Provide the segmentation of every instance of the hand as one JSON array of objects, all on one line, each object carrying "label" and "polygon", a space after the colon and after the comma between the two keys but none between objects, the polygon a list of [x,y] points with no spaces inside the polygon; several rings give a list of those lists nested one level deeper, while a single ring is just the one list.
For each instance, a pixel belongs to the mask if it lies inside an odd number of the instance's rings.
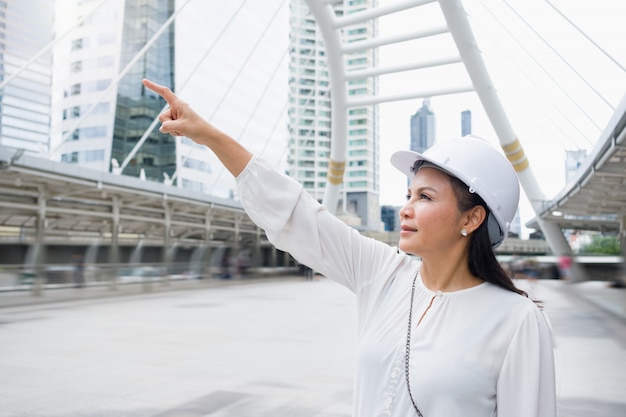
[{"label": "hand", "polygon": [[198,115],[187,103],[182,100],[167,87],[158,84],[144,78],[143,85],[163,97],[170,107],[158,116],[162,124],[158,131],[164,133],[168,133],[174,136],[185,136],[193,140],[198,143],[207,145],[212,138],[220,132],[209,123]]},{"label": "hand", "polygon": [[197,114],[188,104],[177,97],[169,88],[144,79],[143,85],[163,97],[170,107],[158,116],[162,124],[159,130],[163,133],[168,133],[175,136],[185,136],[197,143],[209,147],[231,173],[235,176],[239,175],[251,159],[253,155],[238,142],[212,125]]}]

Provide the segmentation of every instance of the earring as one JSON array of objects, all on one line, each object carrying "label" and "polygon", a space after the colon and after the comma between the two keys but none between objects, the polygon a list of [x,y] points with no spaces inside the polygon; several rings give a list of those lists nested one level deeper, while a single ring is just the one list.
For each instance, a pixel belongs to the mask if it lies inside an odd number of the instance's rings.
[{"label": "earring", "polygon": [[465,237],[467,237],[468,233],[466,229],[462,229],[460,232],[461,235]]}]

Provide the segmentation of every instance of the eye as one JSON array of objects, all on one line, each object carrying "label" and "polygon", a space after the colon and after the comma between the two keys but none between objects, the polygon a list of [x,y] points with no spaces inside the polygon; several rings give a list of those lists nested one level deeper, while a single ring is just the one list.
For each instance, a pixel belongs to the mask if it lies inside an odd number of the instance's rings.
[{"label": "eye", "polygon": [[411,198],[411,194],[407,194],[406,196],[406,200],[409,201]]},{"label": "eye", "polygon": [[421,193],[419,197],[421,198],[419,199],[426,200],[432,200],[427,194]]}]

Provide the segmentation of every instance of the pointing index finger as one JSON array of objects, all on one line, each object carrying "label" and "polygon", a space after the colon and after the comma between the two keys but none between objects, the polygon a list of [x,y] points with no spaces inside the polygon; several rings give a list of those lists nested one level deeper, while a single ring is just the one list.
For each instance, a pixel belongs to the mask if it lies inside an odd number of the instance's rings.
[{"label": "pointing index finger", "polygon": [[170,106],[176,98],[176,96],[168,87],[158,84],[147,79],[143,79],[143,83],[146,87],[160,95],[164,98]]}]

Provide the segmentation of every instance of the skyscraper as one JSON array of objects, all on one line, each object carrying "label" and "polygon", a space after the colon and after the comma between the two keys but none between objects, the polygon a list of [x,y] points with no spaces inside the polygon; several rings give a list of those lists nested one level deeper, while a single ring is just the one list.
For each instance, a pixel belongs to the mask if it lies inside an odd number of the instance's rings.
[{"label": "skyscraper", "polygon": [[471,134],[472,132],[472,126],[471,111],[469,110],[465,110],[461,112],[461,136],[465,136]]},{"label": "skyscraper", "polygon": [[[303,184],[304,188],[320,202],[323,198],[328,168],[331,139],[331,89],[321,32],[303,0],[290,0],[291,24],[290,47],[291,54],[290,71],[289,129],[290,133],[289,174]],[[340,205],[336,213],[358,218],[356,226],[372,230],[380,230],[379,183],[379,166],[378,109],[374,105],[360,108],[350,108],[348,115],[347,159]],[[368,50],[354,52],[346,60],[346,71],[373,67],[378,57],[374,47]],[[370,21],[351,26],[343,31],[344,42],[360,41],[374,37],[377,29],[376,24]],[[355,1],[334,1],[335,13],[340,16],[376,6],[376,0]],[[370,78],[351,81],[347,93],[352,96],[376,94],[377,78]]]},{"label": "skyscraper", "polygon": [[51,98],[51,66],[52,60],[51,51],[47,50],[26,66],[28,62],[50,44],[53,38],[53,2],[46,0],[5,0],[0,3],[0,83],[5,84],[0,90],[0,145],[23,150],[28,153],[37,153],[48,150]]},{"label": "skyscraper", "polygon": [[434,144],[435,138],[435,115],[430,106],[430,99],[424,99],[422,105],[422,106],[415,114],[411,116],[410,125],[411,139],[410,149],[417,152],[423,152]]},{"label": "skyscraper", "polygon": [[[59,43],[54,52],[55,91],[63,92],[53,106],[51,135],[55,141],[52,158],[108,172],[111,165],[122,164],[154,119],[161,111],[165,103],[162,99],[142,86],[141,79],[145,77],[174,88],[174,25],[170,25],[136,62],[132,63],[174,11],[174,0],[147,2],[139,0],[116,0],[105,2],[93,11],[94,3],[80,0],[64,0],[62,4],[67,24],[75,26],[65,41]],[[142,168],[147,178],[162,182],[164,173],[170,175],[176,170],[176,150],[174,138],[154,129],[123,171],[125,175],[138,176]],[[79,17],[89,13],[88,18],[78,26]]]},{"label": "skyscraper", "polygon": [[[423,152],[434,144],[435,140],[435,116],[430,107],[430,99],[424,99],[421,108],[417,110],[415,114],[411,116],[410,123],[410,149],[417,152]],[[410,184],[411,180],[407,179],[407,184]]]}]

